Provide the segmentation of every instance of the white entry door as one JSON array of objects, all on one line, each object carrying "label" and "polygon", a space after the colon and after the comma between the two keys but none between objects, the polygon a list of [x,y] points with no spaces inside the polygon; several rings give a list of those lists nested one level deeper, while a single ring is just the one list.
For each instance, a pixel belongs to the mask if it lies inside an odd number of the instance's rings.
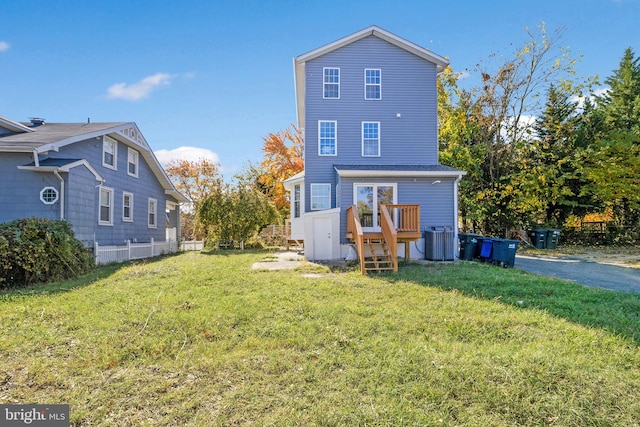
[{"label": "white entry door", "polygon": [[328,260],[333,258],[333,240],[334,236],[332,234],[332,217],[316,217],[312,219],[313,239],[313,258],[317,260]]}]

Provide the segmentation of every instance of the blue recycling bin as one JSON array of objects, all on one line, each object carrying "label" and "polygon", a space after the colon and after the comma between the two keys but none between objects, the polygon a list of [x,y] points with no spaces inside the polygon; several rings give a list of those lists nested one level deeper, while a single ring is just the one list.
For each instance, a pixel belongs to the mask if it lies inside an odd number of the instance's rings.
[{"label": "blue recycling bin", "polygon": [[479,259],[484,262],[491,261],[493,250],[493,243],[494,239],[484,237],[481,242],[480,247]]}]

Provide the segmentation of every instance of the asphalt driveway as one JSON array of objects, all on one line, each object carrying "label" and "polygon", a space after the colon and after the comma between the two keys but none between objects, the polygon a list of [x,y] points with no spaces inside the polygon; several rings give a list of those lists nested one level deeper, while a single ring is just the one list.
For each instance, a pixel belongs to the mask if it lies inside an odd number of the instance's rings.
[{"label": "asphalt driveway", "polygon": [[524,255],[516,255],[515,268],[537,274],[569,280],[580,284],[592,287],[598,287],[610,290],[626,292],[640,292],[640,269],[624,267],[569,257],[539,257]]}]

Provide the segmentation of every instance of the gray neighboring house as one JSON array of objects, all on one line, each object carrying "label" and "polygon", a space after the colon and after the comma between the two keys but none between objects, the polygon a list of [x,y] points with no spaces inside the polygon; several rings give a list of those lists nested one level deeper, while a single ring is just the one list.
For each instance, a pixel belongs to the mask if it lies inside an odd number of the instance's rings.
[{"label": "gray neighboring house", "polygon": [[29,122],[17,122],[0,116],[0,224],[17,218],[38,217],[67,220],[71,224],[77,238],[90,248],[96,242],[101,245],[116,245],[133,242],[165,241],[180,235],[179,214],[181,204],[188,200],[176,190],[152,152],[149,145],[134,122],[103,123],[49,123],[41,119],[33,119]]},{"label": "gray neighboring house", "polygon": [[[403,250],[406,257],[425,257],[420,252],[424,245],[422,237],[425,227],[445,227],[457,234],[458,213],[457,198],[459,181],[465,172],[438,163],[437,75],[449,64],[447,59],[376,26],[372,26],[294,58],[294,75],[298,125],[305,134],[304,171],[286,180],[285,185],[291,193],[291,241],[304,241],[305,256],[312,260],[345,258],[354,249],[367,251],[365,258],[373,263],[367,270],[381,270],[375,251]],[[389,230],[385,238],[381,205],[387,205],[396,234]],[[360,241],[356,240],[354,218],[365,235]]]}]

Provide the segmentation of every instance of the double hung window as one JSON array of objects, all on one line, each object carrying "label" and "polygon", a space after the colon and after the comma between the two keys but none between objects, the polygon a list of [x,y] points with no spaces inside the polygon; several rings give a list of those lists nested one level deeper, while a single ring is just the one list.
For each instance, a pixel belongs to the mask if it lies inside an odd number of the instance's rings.
[{"label": "double hung window", "polygon": [[365,87],[364,85],[365,93],[365,100],[381,100],[381,69],[365,69]]},{"label": "double hung window", "polygon": [[319,148],[319,156],[335,156],[337,153],[337,135],[336,131],[337,123],[336,121],[319,121],[318,124]]},{"label": "double hung window", "polygon": [[323,68],[323,98],[328,99],[336,99],[340,98],[340,68]]},{"label": "double hung window", "polygon": [[374,157],[380,156],[380,122],[362,122],[362,156]]}]

